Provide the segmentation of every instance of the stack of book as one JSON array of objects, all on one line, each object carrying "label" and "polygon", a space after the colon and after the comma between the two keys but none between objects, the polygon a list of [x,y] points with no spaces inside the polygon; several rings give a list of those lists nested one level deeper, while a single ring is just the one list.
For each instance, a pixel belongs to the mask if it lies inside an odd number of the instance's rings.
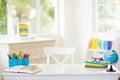
[{"label": "stack of book", "polygon": [[92,68],[107,68],[108,66],[108,62],[102,61],[98,62],[90,61],[86,61],[85,63],[85,67]]}]

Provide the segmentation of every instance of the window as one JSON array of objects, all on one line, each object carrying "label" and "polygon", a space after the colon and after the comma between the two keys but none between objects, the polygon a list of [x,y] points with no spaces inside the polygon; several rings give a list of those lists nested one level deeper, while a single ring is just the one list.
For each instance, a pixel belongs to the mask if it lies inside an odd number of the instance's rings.
[{"label": "window", "polygon": [[[56,32],[57,28],[56,30],[56,10],[57,12],[56,8],[57,0],[7,0],[8,5],[7,9],[8,8],[8,17],[11,19],[8,19],[8,23],[11,24],[7,27],[9,27],[7,30],[6,23],[7,19],[6,17],[6,22],[4,19],[4,24],[0,25],[0,29],[0,34],[4,32],[3,31],[4,30],[1,30],[3,27],[1,26],[4,26],[5,30],[4,31],[6,30],[6,33],[5,31],[4,34],[10,33],[12,32],[8,30],[11,28],[13,29],[13,33],[16,34],[17,34],[17,31],[19,24],[24,23],[24,24],[28,24],[30,28],[30,30],[32,34],[37,33],[51,33]],[[5,7],[6,5],[2,3],[4,2],[2,2],[0,6],[3,6],[2,7],[0,7],[0,11],[1,11],[4,5]],[[3,19],[5,15],[0,14],[0,17],[2,16],[2,18],[0,18],[0,24],[1,23],[1,19]],[[4,13],[5,11],[6,9],[4,9]],[[2,1],[4,0],[0,0],[1,1]]]},{"label": "window", "polygon": [[19,26],[19,24],[25,24],[29,25],[30,29],[31,27],[32,32],[36,32],[35,31],[36,26],[35,28],[36,25],[35,20],[36,22],[36,10],[37,12],[36,5],[36,0],[11,0],[11,4],[12,2],[11,6],[11,10],[12,16],[11,14],[12,18],[12,22],[11,20],[12,26],[10,27],[14,28],[15,33],[17,34],[17,29]]},{"label": "window", "polygon": [[7,34],[7,8],[6,3],[7,5],[7,0],[0,0],[0,13],[1,11],[0,16],[0,34]]},{"label": "window", "polygon": [[116,32],[120,33],[120,0],[96,0],[96,24],[95,24],[97,28],[96,31],[99,32],[112,32],[110,31],[115,32]]}]

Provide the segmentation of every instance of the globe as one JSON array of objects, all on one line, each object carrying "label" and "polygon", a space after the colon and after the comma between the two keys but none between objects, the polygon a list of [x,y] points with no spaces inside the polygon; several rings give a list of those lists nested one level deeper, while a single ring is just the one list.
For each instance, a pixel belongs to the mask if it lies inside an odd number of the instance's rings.
[{"label": "globe", "polygon": [[104,59],[107,63],[108,61],[110,65],[111,63],[110,67],[111,68],[105,71],[109,72],[115,72],[117,71],[113,69],[112,64],[116,63],[118,60],[118,56],[116,52],[117,51],[111,50],[113,51],[109,54],[104,54]]},{"label": "globe", "polygon": [[118,61],[118,57],[117,53],[113,50],[111,54],[104,54],[104,60],[110,63],[111,64],[116,63]]}]

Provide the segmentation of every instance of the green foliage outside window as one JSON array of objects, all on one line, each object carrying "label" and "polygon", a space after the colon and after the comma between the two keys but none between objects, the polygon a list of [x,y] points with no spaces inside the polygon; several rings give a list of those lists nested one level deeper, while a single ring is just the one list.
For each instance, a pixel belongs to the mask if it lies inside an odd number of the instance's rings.
[{"label": "green foliage outside window", "polygon": [[0,0],[0,34],[7,34],[7,8],[6,3],[7,5],[7,0]]}]

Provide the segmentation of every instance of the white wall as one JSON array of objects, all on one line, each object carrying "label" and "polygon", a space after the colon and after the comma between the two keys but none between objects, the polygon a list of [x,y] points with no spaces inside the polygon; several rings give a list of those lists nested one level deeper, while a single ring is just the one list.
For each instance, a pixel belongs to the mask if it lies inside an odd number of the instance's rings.
[{"label": "white wall", "polygon": [[64,0],[64,16],[65,14],[64,18],[65,22],[64,20],[65,26],[64,24],[65,30],[65,31],[64,35],[65,33],[64,37],[65,41],[64,40],[64,45],[69,46],[76,46],[76,28],[74,20],[75,22],[75,5],[74,4],[75,0]]},{"label": "white wall", "polygon": [[64,32],[64,36],[63,41],[65,46],[76,46],[78,48],[77,53],[75,57],[75,61],[78,63],[80,62],[84,62],[86,54],[87,44],[88,46],[88,41],[92,33],[93,29],[92,30],[93,26],[93,4],[92,0],[64,0],[64,24],[65,22],[64,26],[65,28]]}]

